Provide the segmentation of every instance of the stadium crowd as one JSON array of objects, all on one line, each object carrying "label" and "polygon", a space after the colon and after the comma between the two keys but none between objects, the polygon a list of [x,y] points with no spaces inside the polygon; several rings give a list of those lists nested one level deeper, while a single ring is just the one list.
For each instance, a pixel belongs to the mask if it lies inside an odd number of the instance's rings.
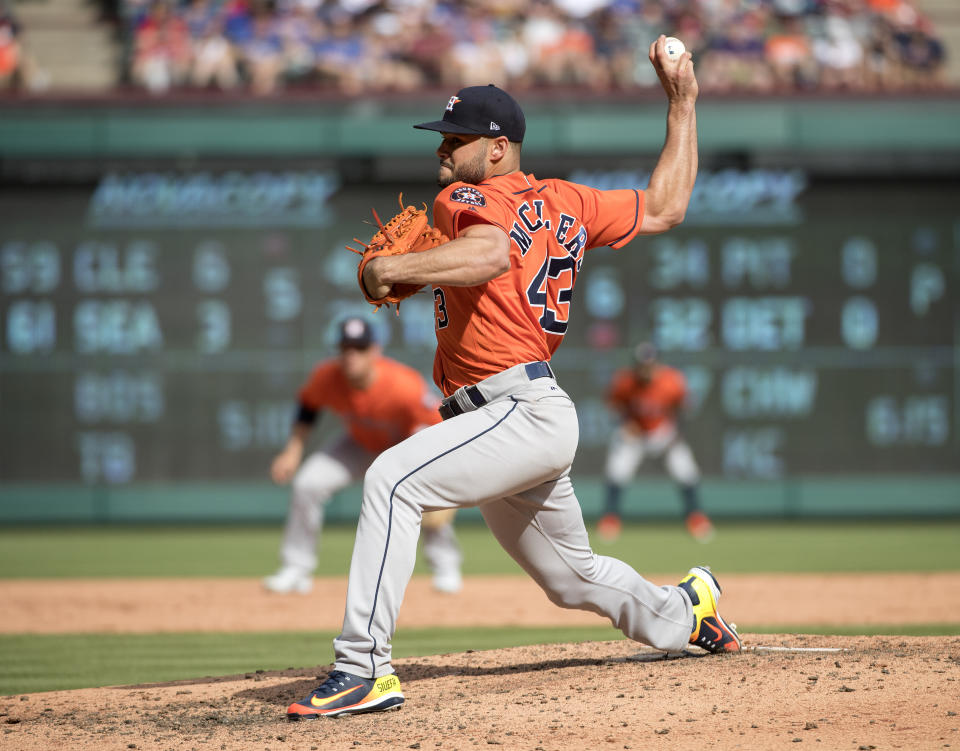
[{"label": "stadium crowd", "polygon": [[509,88],[548,87],[583,88],[600,92],[656,85],[655,74],[646,58],[649,44],[660,32],[679,37],[694,54],[703,91],[891,90],[941,86],[945,51],[929,21],[907,0],[459,0],[126,0],[132,40],[129,71],[132,82],[158,93],[176,86],[232,88],[244,86],[261,95],[304,83],[332,88],[347,94],[402,91],[437,85],[449,89],[496,80]]},{"label": "stadium crowd", "polygon": [[[181,88],[248,90],[261,95],[298,87],[318,87],[353,95],[441,87],[447,89],[494,81],[511,89],[552,87],[607,92],[656,86],[655,74],[647,59],[648,44],[660,33],[679,37],[693,53],[703,92],[889,91],[942,87],[946,51],[929,19],[908,0],[115,0],[125,49],[122,81],[158,94]],[[12,18],[0,17],[0,85],[15,74],[18,29]]]}]

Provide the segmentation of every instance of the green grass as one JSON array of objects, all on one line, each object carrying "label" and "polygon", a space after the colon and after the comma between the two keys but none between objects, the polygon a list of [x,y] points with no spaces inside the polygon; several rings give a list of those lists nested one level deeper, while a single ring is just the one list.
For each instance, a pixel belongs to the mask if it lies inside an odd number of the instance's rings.
[{"label": "green grass", "polygon": [[[679,523],[629,524],[617,544],[594,543],[597,552],[622,558],[644,574],[675,574],[695,563],[708,563],[720,572],[859,572],[960,570],[960,520],[873,522],[724,523],[721,519],[716,540],[705,547],[690,540]],[[129,684],[327,664],[332,660],[331,633],[308,632],[276,634],[0,635],[0,695],[100,685]],[[0,530],[0,578],[95,577],[261,576],[275,569],[280,527],[11,527]],[[394,646],[398,657],[538,643],[616,639],[620,633],[608,626],[574,629],[530,629],[512,628],[400,630]],[[465,574],[523,574],[482,525],[461,525],[457,532],[465,552]],[[772,631],[848,634],[958,635],[960,623],[926,626],[775,627]],[[323,532],[319,575],[346,575],[353,546],[353,528],[332,527]],[[740,624],[745,632],[763,630],[763,625]]]},{"label": "green grass", "polygon": [[[5,695],[108,685],[128,685],[237,674],[329,665],[333,659],[332,632],[286,632],[282,633],[105,635],[74,634],[58,635],[0,635],[0,695]],[[617,640],[625,637],[609,626],[569,628],[488,628],[472,631],[457,629],[405,629],[398,632],[393,651],[396,657],[410,657],[535,644]],[[808,627],[743,628],[748,633],[864,634],[955,636],[960,632],[960,623],[916,626]]]},{"label": "green grass", "polygon": [[[277,670],[328,665],[333,661],[332,632],[285,632],[269,633],[106,635],[75,634],[53,635],[0,635],[0,695],[107,685],[120,685],[246,673],[258,670]],[[620,633],[609,627],[557,628],[525,628],[503,627],[466,632],[458,629],[404,629],[394,641],[393,654],[398,658],[533,644],[621,639]]]},{"label": "green grass", "polygon": [[[680,523],[628,524],[620,540],[610,545],[595,542],[596,552],[621,558],[643,573],[658,574],[682,572],[695,563],[708,563],[720,572],[824,572],[960,570],[960,520],[874,522],[718,523],[718,535],[710,545],[697,545],[685,533]],[[276,568],[280,528],[192,526],[127,528],[123,527],[7,528],[0,531],[0,578],[64,577],[217,576],[262,576]],[[458,533],[465,556],[465,574],[523,574],[482,525],[460,525]],[[349,565],[355,530],[347,527],[326,528],[321,538],[319,575],[346,575]]]},{"label": "green grass", "polygon": [[[8,528],[0,531],[0,578],[99,577],[263,576],[277,568],[281,528],[192,526],[188,527],[112,527]],[[493,540],[485,527],[466,525],[457,532],[470,560],[468,573],[520,573],[519,569]],[[354,541],[355,527],[332,526],[325,529],[320,538],[318,576],[347,575]]]}]

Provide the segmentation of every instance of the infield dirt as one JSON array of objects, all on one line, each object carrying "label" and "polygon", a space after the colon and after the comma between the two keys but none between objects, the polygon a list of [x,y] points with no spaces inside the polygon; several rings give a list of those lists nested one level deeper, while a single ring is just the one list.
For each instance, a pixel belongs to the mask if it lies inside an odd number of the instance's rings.
[{"label": "infield dirt", "polygon": [[[285,706],[309,693],[330,666],[155,684],[53,692],[0,698],[0,748],[21,751],[128,749],[156,750],[321,751],[348,749],[448,749],[495,748],[539,751],[578,749],[795,749],[809,743],[820,749],[956,749],[960,740],[960,637],[859,637],[746,634],[742,654],[717,656],[700,653],[666,656],[627,640],[527,647],[395,660],[407,701],[401,711],[336,720],[290,723],[284,717]],[[777,622],[801,625],[813,613],[834,623],[919,623],[904,614],[923,612],[928,621],[951,621],[960,603],[960,579],[954,574],[871,576],[844,577],[756,577],[725,576],[722,611],[729,619],[766,626]],[[484,589],[493,582],[468,580],[464,593],[452,599],[430,594],[427,581],[414,579],[401,616],[401,629],[430,614],[413,615],[421,598],[473,625],[490,622],[489,613],[500,611],[499,623],[531,623],[570,624],[569,614],[531,596],[522,577],[500,580],[496,598]],[[319,609],[312,598],[336,596],[321,583],[308,598],[271,598],[274,609],[311,607],[314,628],[323,628],[317,610],[337,610],[329,600]],[[135,622],[129,609],[139,600],[121,599],[106,586],[99,601],[116,625]],[[35,601],[33,615],[62,607],[76,619],[80,602],[93,591],[74,581],[74,599]],[[3,623],[26,606],[19,582],[0,582],[0,597],[6,604]],[[184,603],[182,590],[165,609],[180,613],[178,624],[204,622],[207,605],[198,612]],[[222,580],[245,586],[249,598],[263,597],[250,580]],[[159,583],[139,582],[142,597],[157,596]],[[79,631],[79,620],[60,620],[62,631]],[[209,587],[216,583],[187,580],[179,585]],[[30,586],[39,597],[45,583],[33,581]],[[234,607],[249,606],[249,599],[233,598]],[[116,619],[125,601],[129,617]],[[88,630],[110,630],[93,621]],[[226,617],[214,630],[226,630]],[[790,591],[790,599],[772,595]]]},{"label": "infield dirt", "polygon": [[[313,591],[306,595],[279,596],[264,591],[257,580],[234,578],[0,580],[0,600],[4,605],[0,633],[130,633],[340,630],[346,594],[346,577],[316,579]],[[722,612],[728,620],[766,630],[776,627],[956,623],[960,609],[960,572],[931,573],[722,575]],[[524,576],[470,576],[460,594],[450,597],[433,592],[426,577],[414,577],[408,586],[399,618],[399,627],[566,626],[603,625],[606,621],[592,613],[560,609],[552,604],[532,580]],[[681,573],[647,577],[656,584],[675,584]]]}]

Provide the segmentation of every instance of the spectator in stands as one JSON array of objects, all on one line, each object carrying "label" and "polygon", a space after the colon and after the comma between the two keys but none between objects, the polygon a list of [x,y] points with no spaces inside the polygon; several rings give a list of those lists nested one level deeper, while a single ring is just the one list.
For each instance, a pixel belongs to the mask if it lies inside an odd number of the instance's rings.
[{"label": "spectator in stands", "polygon": [[527,12],[522,27],[521,38],[530,55],[534,85],[547,85],[560,83],[559,57],[566,27],[565,21],[557,10],[546,0],[534,0]]},{"label": "spectator in stands", "polygon": [[712,33],[701,67],[701,79],[706,87],[715,91],[765,91],[773,87],[773,76],[765,56],[764,17],[758,9],[733,17],[730,23]]},{"label": "spectator in stands", "polygon": [[[499,49],[505,80],[511,81],[511,85],[517,88],[528,88],[533,86],[533,76],[530,51],[524,43],[522,36],[522,19],[516,15],[498,25],[497,34]],[[609,88],[605,84],[603,88]]]},{"label": "spectator in stands", "polygon": [[137,27],[134,38],[134,50],[132,70],[134,81],[153,93],[163,93],[186,80],[193,61],[193,54],[187,25],[174,11],[170,0],[155,0],[151,6],[146,17]]},{"label": "spectator in stands", "polygon": [[899,88],[902,80],[898,52],[893,35],[893,27],[889,19],[879,14],[873,18],[865,50],[864,85],[867,90],[881,90],[886,91]]},{"label": "spectator in stands", "polygon": [[506,80],[506,73],[496,33],[495,19],[487,10],[483,3],[474,1],[465,3],[460,7],[459,23],[454,27],[454,43],[451,50],[450,62],[455,73],[455,86],[462,87]]},{"label": "spectator in stands", "polygon": [[284,48],[277,20],[266,3],[262,3],[253,7],[252,24],[249,36],[240,45],[240,58],[250,84],[251,92],[257,95],[273,94],[279,87],[284,67]]},{"label": "spectator in stands", "polygon": [[421,19],[414,13],[380,12],[371,17],[368,24],[368,35],[371,40],[370,48],[373,53],[370,63],[372,80],[378,89],[390,91],[409,91],[424,87],[427,81],[426,69],[419,64],[414,54],[415,46],[421,38]]},{"label": "spectator in stands", "polygon": [[601,61],[595,56],[593,39],[580,22],[565,22],[553,11],[549,11],[558,33],[542,39],[533,62],[533,79],[549,86],[576,86],[596,89],[602,78],[602,74],[598,69]]},{"label": "spectator in stands", "polygon": [[813,52],[820,69],[819,82],[822,89],[862,89],[865,85],[864,67],[865,63],[863,46],[856,36],[849,20],[841,15],[828,15],[813,42]]},{"label": "spectator in stands", "polygon": [[674,23],[675,31],[673,35],[683,40],[686,47],[695,55],[701,55],[707,46],[705,22],[701,15],[691,10],[687,10],[677,16]]},{"label": "spectator in stands", "polygon": [[316,68],[320,81],[327,83],[343,93],[353,95],[362,93],[370,81],[367,42],[359,26],[351,15],[338,8],[329,18],[327,26],[327,34],[315,45]]},{"label": "spectator in stands", "polygon": [[253,37],[253,13],[248,0],[226,0],[220,8],[223,15],[223,30],[226,37],[234,47],[239,48]]},{"label": "spectator in stands", "polygon": [[943,70],[946,56],[943,45],[933,34],[929,21],[912,10],[899,6],[896,15],[897,27],[893,32],[892,37],[901,71],[903,85],[910,88],[934,88],[943,85]]},{"label": "spectator in stands", "polygon": [[316,15],[316,9],[308,2],[299,2],[288,6],[280,12],[276,29],[282,48],[282,76],[287,82],[312,81],[317,60],[315,52],[316,43],[326,32],[324,22]]},{"label": "spectator in stands", "polygon": [[425,85],[432,86],[448,85],[452,88],[460,87],[459,81],[450,81],[451,70],[445,63],[454,44],[454,39],[447,25],[439,15],[430,13],[423,16],[423,25],[415,29],[406,48],[406,60],[421,72]]},{"label": "spectator in stands", "polygon": [[[632,77],[633,87],[651,87],[659,85],[655,70],[649,63],[648,54],[650,41],[657,38],[663,29],[670,28],[672,24],[660,2],[645,2],[638,5],[632,4],[622,7],[620,17],[630,46],[633,51]],[[701,62],[698,56],[697,65]]]},{"label": "spectator in stands", "polygon": [[150,7],[155,0],[124,0],[121,7],[122,15],[128,20],[129,28],[135,32],[136,28],[145,20],[148,15]]},{"label": "spectator in stands", "polygon": [[190,36],[192,47],[192,62],[190,80],[193,86],[201,88],[214,84],[220,89],[227,90],[235,88],[240,80],[237,63],[233,48],[225,37],[223,16],[210,0],[193,0],[183,15]]},{"label": "spectator in stands", "polygon": [[19,37],[20,33],[20,26],[4,3],[0,3],[0,88],[18,86],[22,55]]},{"label": "spectator in stands", "polygon": [[817,85],[817,71],[810,40],[805,32],[801,19],[796,16],[785,16],[779,23],[777,30],[767,38],[765,46],[765,58],[770,67],[775,85],[779,90],[808,90]]},{"label": "spectator in stands", "polygon": [[608,6],[592,16],[592,34],[595,41],[595,52],[599,64],[606,71],[606,89],[625,89],[633,87],[634,51],[620,15],[613,7]]},{"label": "spectator in stands", "polygon": [[219,18],[218,7],[210,0],[191,0],[188,6],[182,9],[179,14],[186,25],[192,39],[199,39],[209,34],[211,27],[215,25]]}]

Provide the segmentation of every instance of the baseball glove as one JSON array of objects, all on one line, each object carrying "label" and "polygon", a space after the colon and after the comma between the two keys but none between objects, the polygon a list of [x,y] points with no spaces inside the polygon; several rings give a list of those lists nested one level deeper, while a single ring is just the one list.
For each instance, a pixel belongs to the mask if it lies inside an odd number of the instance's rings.
[{"label": "baseball glove", "polygon": [[362,255],[358,268],[358,283],[366,299],[378,309],[384,305],[395,304],[399,316],[399,303],[422,289],[425,285],[406,284],[400,283],[393,285],[388,295],[380,299],[372,299],[367,291],[363,282],[363,273],[366,266],[370,261],[378,257],[400,255],[430,249],[448,241],[447,237],[430,225],[426,212],[426,204],[421,210],[411,206],[404,207],[401,192],[399,199],[401,210],[384,225],[374,209],[373,214],[379,230],[368,243],[364,243],[357,238],[353,239],[365,248],[361,251],[347,245],[347,249]]}]

